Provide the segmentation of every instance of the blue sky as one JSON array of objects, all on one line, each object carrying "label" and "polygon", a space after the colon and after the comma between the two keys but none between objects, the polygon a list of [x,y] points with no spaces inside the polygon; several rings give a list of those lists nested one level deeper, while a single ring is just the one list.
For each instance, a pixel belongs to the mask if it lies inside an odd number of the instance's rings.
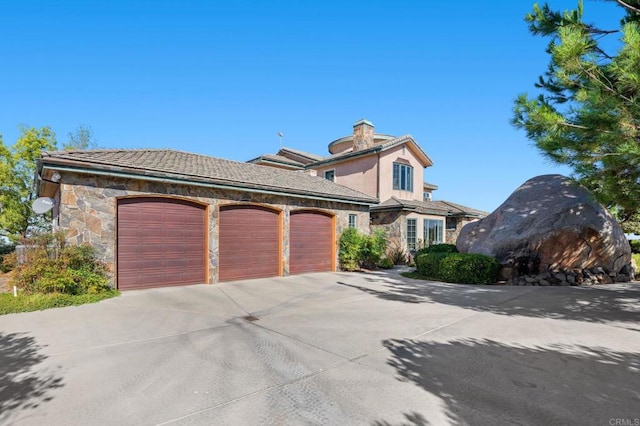
[{"label": "blue sky", "polygon": [[[91,126],[102,148],[171,148],[241,161],[279,150],[278,131],[284,132],[283,145],[324,155],[330,141],[351,133],[353,123],[363,117],[373,122],[377,132],[394,135],[411,134],[435,162],[425,173],[425,181],[439,185],[434,197],[489,211],[496,209],[523,181],[540,174],[570,172],[546,161],[523,135],[509,124],[513,102],[518,93],[535,91],[533,84],[547,66],[546,40],[530,36],[522,17],[532,9],[533,1],[502,0],[489,3],[463,0],[453,2],[350,0],[299,1],[289,0],[238,1],[89,0],[57,1],[6,0],[0,4],[0,127],[6,145],[16,142],[18,124],[52,127],[61,143],[80,124]],[[621,9],[608,2],[585,0],[586,19],[616,29]],[[575,7],[577,1],[550,0],[551,7],[562,10]]]}]

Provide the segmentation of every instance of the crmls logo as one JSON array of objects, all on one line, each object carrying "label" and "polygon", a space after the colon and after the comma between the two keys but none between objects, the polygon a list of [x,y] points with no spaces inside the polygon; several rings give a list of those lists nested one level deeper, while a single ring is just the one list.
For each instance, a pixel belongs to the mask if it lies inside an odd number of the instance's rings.
[{"label": "crmls logo", "polygon": [[614,426],[640,426],[640,418],[613,418],[609,420],[609,425]]}]

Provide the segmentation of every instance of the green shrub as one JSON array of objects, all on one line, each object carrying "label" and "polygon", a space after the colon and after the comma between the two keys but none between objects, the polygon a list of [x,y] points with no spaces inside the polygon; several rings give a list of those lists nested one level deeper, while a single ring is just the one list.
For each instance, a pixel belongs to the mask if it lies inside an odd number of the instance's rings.
[{"label": "green shrub", "polygon": [[392,269],[394,266],[395,265],[393,261],[388,257],[384,257],[378,262],[377,266],[383,269]]},{"label": "green shrub", "polygon": [[361,234],[356,228],[347,228],[342,234],[339,241],[339,258],[341,269],[349,271],[354,271],[362,267],[373,268],[380,262],[385,253],[387,244],[384,230],[376,229],[373,234],[369,236]]},{"label": "green shrub", "polygon": [[455,245],[451,244],[443,243],[441,244],[437,244],[422,248],[415,253],[414,258],[421,254],[428,253],[457,253],[458,251]]},{"label": "green shrub", "polygon": [[361,260],[361,251],[363,236],[356,228],[346,228],[342,234],[339,241],[339,258],[341,269],[348,271],[354,271],[359,268]]},{"label": "green shrub", "polygon": [[24,294],[49,293],[57,293],[75,295],[84,294],[97,294],[101,292],[110,290],[107,273],[103,264],[95,260],[93,247],[87,245],[77,246],[66,246],[63,233],[38,235],[24,242],[25,250],[20,256],[22,262],[16,265],[10,285],[16,285]]},{"label": "green shrub", "polygon": [[638,240],[629,240],[629,241],[631,248],[632,253],[640,253],[640,239],[636,239]]},{"label": "green shrub", "polygon": [[490,284],[496,282],[499,268],[499,263],[495,258],[479,254],[463,253],[451,253],[441,260],[439,267],[438,278],[444,281],[452,283],[483,284]]},{"label": "green shrub", "polygon": [[419,274],[425,277],[439,279],[440,263],[447,257],[453,253],[441,252],[434,252],[432,253],[423,253],[416,257],[414,257],[417,270]]},{"label": "green shrub", "polygon": [[361,262],[363,266],[370,269],[375,268],[385,254],[387,245],[386,236],[385,232],[381,229],[375,229],[372,236],[362,236],[361,257]]}]

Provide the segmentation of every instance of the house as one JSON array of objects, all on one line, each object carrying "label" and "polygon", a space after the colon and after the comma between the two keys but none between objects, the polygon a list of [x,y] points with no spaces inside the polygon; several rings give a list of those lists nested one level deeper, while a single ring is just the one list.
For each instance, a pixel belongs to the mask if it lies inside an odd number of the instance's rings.
[{"label": "house", "polygon": [[293,170],[304,170],[311,174],[353,189],[378,199],[379,203],[371,207],[370,219],[372,227],[384,229],[392,245],[412,251],[424,245],[447,242],[454,243],[460,230],[466,223],[487,216],[486,212],[445,201],[434,201],[432,195],[437,186],[423,181],[424,170],[434,163],[411,135],[396,136],[375,133],[373,124],[367,120],[360,120],[354,124],[352,134],[330,142],[328,146],[329,156],[323,157],[289,148],[283,148],[276,154],[262,155],[249,161],[250,163]]},{"label": "house", "polygon": [[123,290],[287,275],[321,271],[335,271],[337,263],[336,238],[347,226],[355,226],[363,232],[370,232],[369,208],[378,202],[376,197],[307,173],[293,166],[315,158],[303,157],[283,162],[284,167],[267,167],[167,149],[145,149],[129,150],[103,149],[96,150],[43,152],[37,163],[36,193],[38,197],[49,197],[54,200],[52,214],[54,229],[65,231],[69,243],[90,243],[112,274],[115,286]]}]

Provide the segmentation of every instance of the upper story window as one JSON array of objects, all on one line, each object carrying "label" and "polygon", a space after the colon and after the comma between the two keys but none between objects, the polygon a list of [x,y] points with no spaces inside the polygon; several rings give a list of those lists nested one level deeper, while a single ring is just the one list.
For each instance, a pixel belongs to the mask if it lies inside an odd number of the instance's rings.
[{"label": "upper story window", "polygon": [[393,189],[406,191],[413,192],[413,167],[404,164],[394,163],[393,166]]},{"label": "upper story window", "polygon": [[325,175],[324,173],[325,179],[329,180],[333,182],[335,182],[335,170],[328,170],[330,171],[325,171]]}]

